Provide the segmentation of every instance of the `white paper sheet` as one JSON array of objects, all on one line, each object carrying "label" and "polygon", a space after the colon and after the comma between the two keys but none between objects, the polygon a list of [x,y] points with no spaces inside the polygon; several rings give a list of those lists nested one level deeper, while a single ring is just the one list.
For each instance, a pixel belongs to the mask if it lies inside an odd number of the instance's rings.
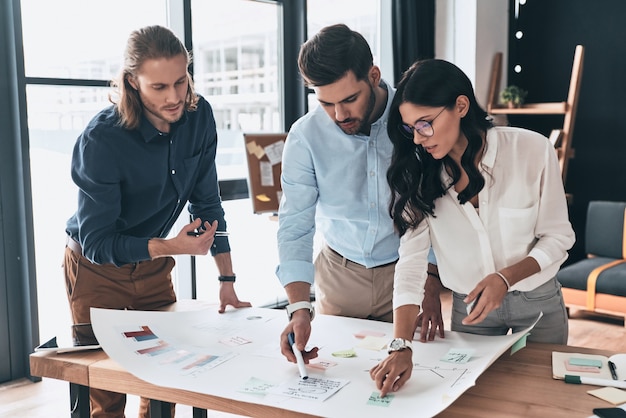
[{"label": "white paper sheet", "polygon": [[[328,417],[344,417],[348,409],[353,416],[378,418],[392,413],[396,416],[429,417],[442,411],[474,384],[479,375],[496,359],[531,329],[508,336],[488,337],[447,331],[446,338],[425,343],[413,342],[414,369],[411,379],[401,390],[382,400],[375,399],[377,390],[367,371],[387,355],[385,350],[375,351],[359,347],[362,340],[354,336],[364,329],[376,331],[391,339],[393,324],[317,314],[313,324],[310,346],[320,346],[319,357],[332,360],[336,365],[325,369],[309,367],[309,377],[350,382],[324,401],[300,399],[275,393],[281,385],[288,384],[298,378],[297,365],[288,362],[280,355],[279,336],[288,321],[281,310],[249,308],[218,314],[215,307],[207,310],[182,312],[153,312],[92,309],[91,316],[95,334],[106,353],[135,376],[157,385],[182,389]],[[473,353],[468,361],[458,364],[442,361],[451,350]],[[331,354],[350,349],[354,350],[357,356],[342,358]],[[250,341],[240,345],[223,344],[224,338]],[[134,332],[145,335],[138,339],[129,337]],[[259,387],[268,388],[264,395]],[[255,390],[246,390],[252,383]],[[274,356],[267,356],[273,350]]]}]

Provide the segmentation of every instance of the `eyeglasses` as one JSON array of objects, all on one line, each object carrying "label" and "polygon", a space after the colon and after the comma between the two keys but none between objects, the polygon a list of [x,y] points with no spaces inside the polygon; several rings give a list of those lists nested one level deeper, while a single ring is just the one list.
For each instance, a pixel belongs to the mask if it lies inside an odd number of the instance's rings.
[{"label": "eyeglasses", "polygon": [[434,134],[434,129],[432,125],[435,120],[446,108],[445,106],[433,119],[429,121],[423,120],[419,120],[412,126],[404,123],[400,123],[399,128],[402,134],[408,139],[414,139],[414,131],[417,131],[417,133],[424,137],[432,137]]}]

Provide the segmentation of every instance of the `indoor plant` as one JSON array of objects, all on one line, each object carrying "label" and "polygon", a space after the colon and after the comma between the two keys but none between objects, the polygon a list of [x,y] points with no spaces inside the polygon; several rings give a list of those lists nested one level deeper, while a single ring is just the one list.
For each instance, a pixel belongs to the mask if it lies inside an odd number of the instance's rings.
[{"label": "indoor plant", "polygon": [[507,104],[511,108],[515,107],[519,107],[523,104],[528,92],[515,85],[510,85],[500,92],[500,98],[501,102]]}]

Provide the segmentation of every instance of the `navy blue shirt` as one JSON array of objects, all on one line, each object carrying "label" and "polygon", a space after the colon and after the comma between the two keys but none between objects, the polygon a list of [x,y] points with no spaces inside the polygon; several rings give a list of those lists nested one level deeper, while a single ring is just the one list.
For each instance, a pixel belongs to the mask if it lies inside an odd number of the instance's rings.
[{"label": "navy blue shirt", "polygon": [[[218,220],[218,230],[227,230],[220,196],[215,163],[217,140],[215,121],[211,107],[205,99],[200,96],[196,112],[186,111],[178,122],[171,125],[170,133],[160,133],[143,115],[139,129],[129,130],[119,125],[119,116],[113,106],[104,109],[93,118],[78,139],[74,147],[71,171],[72,179],[79,188],[77,212],[67,221],[66,232],[83,247],[83,255],[96,264],[112,263],[118,266],[150,259],[148,248],[148,239],[166,237],[179,215],[187,205],[192,217],[211,222]],[[216,237],[211,251],[212,255],[231,251],[227,237]]]}]

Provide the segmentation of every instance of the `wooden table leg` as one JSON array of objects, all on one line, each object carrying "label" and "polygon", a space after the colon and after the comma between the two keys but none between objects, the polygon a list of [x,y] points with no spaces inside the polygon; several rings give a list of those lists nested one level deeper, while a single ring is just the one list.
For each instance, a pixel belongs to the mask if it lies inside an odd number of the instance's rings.
[{"label": "wooden table leg", "polygon": [[90,414],[90,409],[89,388],[90,387],[74,383],[69,383],[70,395],[70,414],[71,418],[89,418]]}]

